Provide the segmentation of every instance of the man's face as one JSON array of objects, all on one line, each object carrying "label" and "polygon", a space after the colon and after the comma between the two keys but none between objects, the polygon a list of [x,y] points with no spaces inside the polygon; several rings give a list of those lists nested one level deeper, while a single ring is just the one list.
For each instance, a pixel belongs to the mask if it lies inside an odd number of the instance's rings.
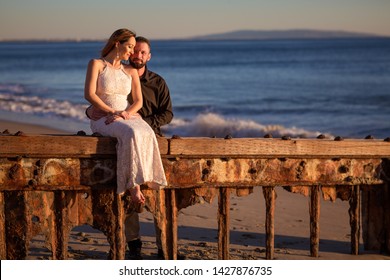
[{"label": "man's face", "polygon": [[147,44],[143,42],[137,42],[135,47],[134,49],[134,53],[130,56],[129,61],[130,59],[130,63],[134,68],[139,69],[145,66],[148,61],[150,60],[151,56],[150,50],[148,44]]}]

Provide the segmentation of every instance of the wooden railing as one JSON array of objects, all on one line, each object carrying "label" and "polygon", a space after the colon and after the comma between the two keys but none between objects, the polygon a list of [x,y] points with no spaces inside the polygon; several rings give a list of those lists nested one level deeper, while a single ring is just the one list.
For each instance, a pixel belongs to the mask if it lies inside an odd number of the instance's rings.
[{"label": "wooden railing", "polygon": [[[330,201],[339,197],[350,202],[351,252],[357,255],[361,226],[365,248],[390,253],[390,142],[386,140],[298,139],[254,139],[182,138],[175,137],[171,139],[163,138],[158,139],[161,154],[169,186],[161,191],[143,189],[147,202],[147,208],[154,216],[161,231],[161,238],[165,259],[177,259],[177,218],[179,210],[194,204],[198,196],[208,201],[218,195],[218,259],[229,259],[230,197],[232,190],[241,195],[248,194],[253,187],[262,187],[266,205],[266,259],[272,259],[274,252],[274,230],[275,188],[279,187],[310,196],[310,254],[314,257],[318,256],[319,246],[319,229],[320,195]],[[132,206],[127,196],[119,197],[116,193],[116,139],[104,137],[58,135],[0,135],[0,259],[23,259],[27,257],[30,240],[38,234],[43,234],[51,250],[53,259],[67,259],[69,234],[72,228],[78,225],[88,224],[104,232],[110,245],[109,259],[125,259],[125,245],[123,229],[123,219],[125,211]]]}]

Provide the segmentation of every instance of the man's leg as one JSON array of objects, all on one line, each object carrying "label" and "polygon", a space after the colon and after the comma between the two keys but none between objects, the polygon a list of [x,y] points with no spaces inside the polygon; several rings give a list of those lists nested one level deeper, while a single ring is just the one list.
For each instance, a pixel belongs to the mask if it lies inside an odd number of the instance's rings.
[{"label": "man's leg", "polygon": [[158,226],[156,218],[154,218],[154,222],[156,238],[156,243],[158,250],[158,256],[159,258],[163,258],[164,257],[163,254],[161,242],[161,231],[159,227]]},{"label": "man's leg", "polygon": [[128,245],[129,249],[130,258],[135,259],[142,259],[141,252],[142,244],[139,233],[140,232],[139,217],[137,212],[135,211],[130,211],[132,212],[128,213],[125,219],[125,231],[126,241]]}]

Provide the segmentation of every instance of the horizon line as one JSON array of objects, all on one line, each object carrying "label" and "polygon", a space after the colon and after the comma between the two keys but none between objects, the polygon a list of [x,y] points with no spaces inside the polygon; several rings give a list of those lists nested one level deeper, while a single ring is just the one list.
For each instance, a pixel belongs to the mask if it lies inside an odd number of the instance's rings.
[{"label": "horizon line", "polygon": [[[201,35],[195,35],[187,37],[156,38],[150,37],[150,40],[157,40],[161,41],[174,40],[243,40],[251,40],[251,38],[210,38],[214,36],[229,35],[236,33],[245,32],[263,32],[267,33],[298,32],[317,32],[323,35],[322,37],[314,36],[313,37],[307,36],[303,38],[295,37],[288,37],[258,38],[253,38],[253,40],[278,39],[316,39],[339,38],[343,38],[342,36],[332,36],[331,33],[345,34],[347,36],[345,38],[348,38],[348,35],[355,38],[360,37],[374,37],[383,38],[390,37],[390,35],[385,35],[374,33],[354,31],[336,30],[308,29],[310,28],[294,28],[290,29],[240,29],[217,33],[213,33]],[[8,38],[0,38],[0,42],[23,42],[30,41],[41,42],[45,41],[58,42],[89,42],[106,41],[108,38],[16,38],[12,39]]]}]

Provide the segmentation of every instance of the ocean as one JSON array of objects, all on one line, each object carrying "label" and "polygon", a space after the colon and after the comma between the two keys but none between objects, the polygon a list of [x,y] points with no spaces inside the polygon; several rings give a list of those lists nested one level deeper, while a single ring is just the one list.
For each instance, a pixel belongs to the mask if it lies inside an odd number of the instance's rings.
[{"label": "ocean", "polygon": [[[299,138],[316,138],[320,133],[331,137],[340,136],[344,138],[363,138],[370,135],[378,139],[390,137],[390,38],[343,38],[337,39],[311,39],[223,41],[160,40],[152,41],[152,57],[148,68],[164,77],[170,89],[175,119],[163,129],[166,136],[223,137],[229,134],[234,137],[262,137],[269,132],[274,137],[289,136]],[[86,69],[89,59],[98,57],[104,42],[70,42],[0,42],[0,119],[45,125],[74,133],[80,130],[90,133],[89,122],[84,113],[87,103],[82,96]]]}]

